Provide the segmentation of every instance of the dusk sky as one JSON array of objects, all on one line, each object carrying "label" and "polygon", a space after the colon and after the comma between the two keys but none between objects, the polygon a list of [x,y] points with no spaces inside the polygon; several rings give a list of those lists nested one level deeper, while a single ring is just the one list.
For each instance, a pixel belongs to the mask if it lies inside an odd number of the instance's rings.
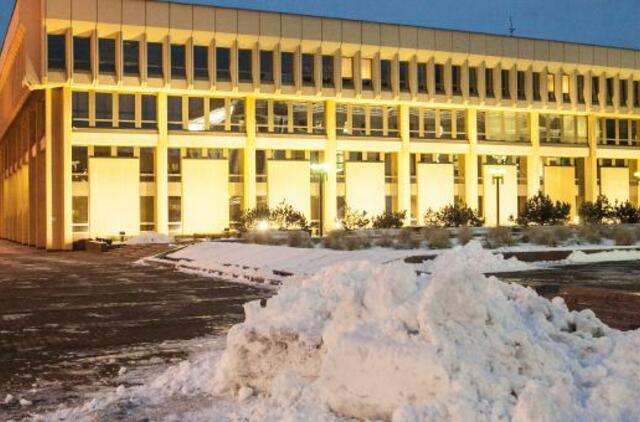
[{"label": "dusk sky", "polygon": [[[182,3],[193,3],[307,14],[408,24],[502,34],[508,33],[509,16],[512,16],[517,35],[537,38],[552,39],[640,49],[640,39],[638,27],[640,20],[640,2],[636,0],[467,0],[450,1],[404,0],[399,1],[379,0],[194,0],[183,0]],[[13,7],[14,0],[0,0],[0,33],[2,38]]]}]

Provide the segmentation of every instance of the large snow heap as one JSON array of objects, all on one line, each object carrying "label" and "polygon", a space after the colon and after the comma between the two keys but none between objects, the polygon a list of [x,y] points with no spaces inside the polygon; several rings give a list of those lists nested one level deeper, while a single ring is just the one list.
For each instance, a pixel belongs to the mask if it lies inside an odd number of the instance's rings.
[{"label": "large snow heap", "polygon": [[323,413],[329,408],[335,415],[398,421],[435,420],[586,420],[640,420],[640,331],[624,333],[608,328],[589,311],[569,312],[560,297],[548,302],[530,289],[514,284],[506,284],[493,277],[486,277],[480,272],[482,256],[475,244],[442,253],[430,266],[431,276],[417,276],[408,265],[372,265],[368,263],[347,263],[327,269],[305,280],[291,280],[262,308],[258,301],[246,304],[246,321],[233,327],[227,338],[227,348],[219,364],[214,382],[219,393],[232,393],[244,398],[252,392],[268,397],[278,405]]}]

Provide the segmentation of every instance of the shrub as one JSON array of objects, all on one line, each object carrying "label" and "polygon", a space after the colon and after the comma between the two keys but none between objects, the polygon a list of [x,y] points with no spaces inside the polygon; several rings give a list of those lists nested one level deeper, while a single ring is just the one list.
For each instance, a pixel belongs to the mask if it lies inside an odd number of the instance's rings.
[{"label": "shrub", "polygon": [[414,249],[420,247],[420,239],[413,230],[408,228],[404,228],[397,235],[395,247],[399,249]]},{"label": "shrub", "polygon": [[568,203],[557,201],[554,203],[548,195],[540,192],[526,201],[525,208],[515,221],[522,226],[527,226],[531,224],[542,225],[553,225],[566,224],[569,218],[571,207]]},{"label": "shrub", "polygon": [[507,227],[493,227],[488,230],[486,235],[485,240],[487,244],[490,248],[495,248],[505,246],[510,246],[515,244],[515,240],[512,234],[511,228]]},{"label": "shrub", "polygon": [[588,225],[584,225],[578,226],[577,231],[578,238],[583,242],[588,243],[597,244],[601,243],[602,236],[600,228],[596,225],[592,225],[586,224]]},{"label": "shrub", "polygon": [[597,197],[596,201],[586,201],[578,208],[578,213],[583,224],[604,224],[610,222],[614,215],[614,211],[606,197],[602,195]]},{"label": "shrub", "polygon": [[451,205],[446,206],[439,211],[437,213],[430,209],[425,213],[424,218],[425,224],[432,226],[452,227],[469,226],[480,226],[484,223],[483,219],[479,217],[478,213],[463,203],[456,203]]},{"label": "shrub", "polygon": [[445,228],[431,227],[423,230],[423,236],[426,241],[428,246],[433,249],[442,249],[450,247],[450,234],[449,230]]},{"label": "shrub", "polygon": [[352,233],[341,230],[335,230],[328,233],[322,240],[322,245],[327,248],[338,250],[354,250],[367,248],[371,246],[371,241],[369,237],[366,233]]},{"label": "shrub", "polygon": [[613,214],[616,221],[623,224],[635,224],[640,223],[640,210],[634,206],[629,200],[621,203],[616,202],[615,206],[613,208]]},{"label": "shrub", "polygon": [[473,229],[469,227],[460,227],[457,234],[458,244],[461,245],[465,245],[470,241],[473,239]]},{"label": "shrub", "polygon": [[334,230],[326,234],[322,239],[322,246],[329,249],[333,249],[337,250],[342,249],[342,239],[345,232],[342,230]]},{"label": "shrub", "polygon": [[527,230],[526,235],[529,242],[539,245],[552,246],[556,246],[562,242],[568,240],[572,235],[571,229],[565,226],[556,226],[554,227],[532,227]]},{"label": "shrub", "polygon": [[269,221],[271,216],[271,212],[268,206],[260,205],[254,208],[245,210],[238,218],[238,225],[240,231],[245,231],[254,229],[259,222],[264,221]]},{"label": "shrub", "polygon": [[381,236],[375,241],[375,245],[381,247],[385,248],[389,248],[394,246],[394,239],[392,235],[387,232],[385,232],[381,234]]},{"label": "shrub", "polygon": [[307,220],[303,213],[295,210],[291,205],[287,204],[283,201],[275,208],[271,209],[265,205],[260,205],[255,208],[245,210],[238,218],[239,231],[246,231],[255,229],[260,222],[266,221],[270,228],[275,228],[281,230],[308,230],[308,225]]},{"label": "shrub", "polygon": [[627,246],[634,245],[638,239],[636,231],[634,229],[627,227],[618,227],[614,229],[613,236],[616,245],[621,246]]},{"label": "shrub", "polygon": [[404,225],[404,221],[406,217],[406,210],[402,211],[395,212],[391,211],[386,211],[381,214],[372,218],[372,223],[373,228],[379,229],[400,228]]},{"label": "shrub", "polygon": [[351,231],[366,228],[370,223],[370,219],[366,215],[366,211],[353,210],[347,206],[345,210],[344,217],[340,221],[342,228],[346,231]]},{"label": "shrub", "polygon": [[287,235],[287,245],[291,247],[306,248],[312,247],[311,238],[308,232],[300,230],[292,231]]}]

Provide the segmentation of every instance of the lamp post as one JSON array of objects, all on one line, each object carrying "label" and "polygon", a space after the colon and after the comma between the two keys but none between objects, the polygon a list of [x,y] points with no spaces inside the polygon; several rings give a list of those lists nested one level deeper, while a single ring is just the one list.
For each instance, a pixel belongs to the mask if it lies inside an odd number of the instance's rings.
[{"label": "lamp post", "polygon": [[496,226],[499,227],[500,225],[500,185],[504,184],[504,176],[506,172],[503,168],[496,168],[489,171],[492,178],[492,182],[496,187]]},{"label": "lamp post", "polygon": [[319,236],[323,237],[324,211],[324,182],[330,167],[327,163],[314,163],[310,166],[312,174],[319,176],[319,201],[320,205],[319,210],[319,226],[318,230]]}]

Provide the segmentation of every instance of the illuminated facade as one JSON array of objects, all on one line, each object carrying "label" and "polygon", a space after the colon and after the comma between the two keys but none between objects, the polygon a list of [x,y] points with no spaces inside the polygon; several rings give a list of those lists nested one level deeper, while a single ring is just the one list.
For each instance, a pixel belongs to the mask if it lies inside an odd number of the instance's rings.
[{"label": "illuminated facade", "polygon": [[[462,200],[482,213],[490,226],[496,224],[496,175],[500,175],[500,219],[506,224],[528,197],[541,190],[575,206],[602,193],[614,200],[638,201],[638,183],[635,176],[640,158],[640,51],[387,24],[137,0],[18,0],[0,59],[0,237],[48,249],[70,249],[74,240],[151,231],[174,234],[215,233],[227,229],[243,209],[287,201],[317,225],[322,214],[325,229],[330,231],[345,206],[377,214],[385,210],[408,210],[406,224],[420,224],[425,211]],[[326,176],[311,173],[314,163],[325,163]]]}]

